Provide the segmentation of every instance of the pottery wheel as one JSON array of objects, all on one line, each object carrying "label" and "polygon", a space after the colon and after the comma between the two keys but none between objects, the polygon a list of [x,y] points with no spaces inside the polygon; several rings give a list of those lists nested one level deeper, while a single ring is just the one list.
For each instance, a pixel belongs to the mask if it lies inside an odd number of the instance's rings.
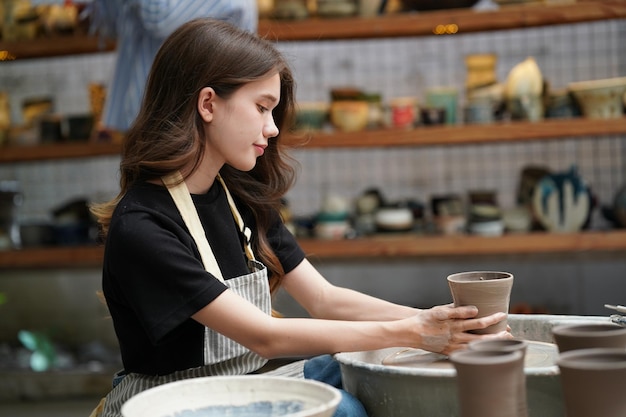
[{"label": "pottery wheel", "polygon": [[[421,349],[409,348],[399,348],[381,360],[382,365],[402,367],[440,369],[454,368],[453,364],[449,361],[446,355],[429,352]],[[528,344],[525,357],[525,368],[543,368],[555,366],[558,355],[558,350],[555,344],[535,341],[528,341]]]}]

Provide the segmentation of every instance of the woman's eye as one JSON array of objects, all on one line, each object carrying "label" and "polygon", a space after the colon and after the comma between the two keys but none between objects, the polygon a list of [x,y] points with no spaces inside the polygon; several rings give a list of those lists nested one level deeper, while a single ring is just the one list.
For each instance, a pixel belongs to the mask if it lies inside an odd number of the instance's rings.
[{"label": "woman's eye", "polygon": [[266,111],[270,110],[265,107],[261,105],[258,105],[258,108],[261,113],[268,112]]}]

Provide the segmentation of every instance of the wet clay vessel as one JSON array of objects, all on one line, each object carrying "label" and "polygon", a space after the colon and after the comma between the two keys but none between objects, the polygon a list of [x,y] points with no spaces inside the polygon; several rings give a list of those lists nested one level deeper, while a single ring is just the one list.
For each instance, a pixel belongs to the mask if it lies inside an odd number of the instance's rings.
[{"label": "wet clay vessel", "polygon": [[560,370],[565,410],[567,417],[588,417],[592,416],[605,417],[626,417],[626,397],[624,390],[624,381],[626,381],[626,349],[620,348],[593,348],[585,349],[571,350],[560,354],[557,363]]},{"label": "wet clay vessel", "polygon": [[519,398],[523,381],[519,376],[524,373],[524,355],[522,350],[511,351],[481,350],[469,350],[453,352],[450,356],[450,360],[453,364],[457,373],[457,385],[460,417],[519,417]]},{"label": "wet clay vessel", "polygon": [[[520,339],[497,339],[495,340],[476,340],[469,343],[468,348],[473,351],[494,352],[522,352],[523,360],[525,360],[527,350],[529,345],[528,341]],[[526,384],[526,378],[524,366],[520,366],[517,370],[518,383],[516,395],[517,399],[517,417],[528,417],[527,393]]]},{"label": "wet clay vessel", "polygon": [[626,328],[614,323],[588,323],[586,324],[575,324],[555,326],[552,330],[552,334],[560,352],[564,352],[579,349],[609,347],[622,348],[626,348]]},{"label": "wet clay vessel", "polygon": [[[455,306],[475,305],[478,309],[477,318],[484,317],[499,312],[508,313],[509,308],[510,296],[514,278],[512,274],[507,272],[489,271],[473,271],[471,272],[463,272],[449,275],[447,279]],[[506,330],[507,326],[507,319],[483,329],[473,330],[472,333],[484,334],[501,332]]]}]

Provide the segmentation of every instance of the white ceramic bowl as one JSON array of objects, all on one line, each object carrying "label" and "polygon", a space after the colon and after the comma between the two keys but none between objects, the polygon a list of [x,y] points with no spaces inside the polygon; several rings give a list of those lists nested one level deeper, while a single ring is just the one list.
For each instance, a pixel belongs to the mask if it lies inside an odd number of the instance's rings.
[{"label": "white ceramic bowl", "polygon": [[483,236],[501,236],[504,231],[504,224],[502,220],[495,220],[491,221],[486,221],[480,222],[470,223],[469,228],[470,233],[473,234]]},{"label": "white ceramic bowl", "polygon": [[320,239],[331,240],[339,240],[345,238],[350,229],[350,223],[346,220],[336,220],[332,221],[318,221],[315,227],[314,232],[316,237]]},{"label": "white ceramic bowl", "polygon": [[341,399],[340,391],[329,385],[317,381],[274,376],[252,375],[243,376],[221,376],[194,378],[165,384],[142,392],[134,396],[123,405],[121,410],[124,417],[173,417],[182,415],[186,417],[221,416],[235,417],[239,416],[272,417],[331,417]]},{"label": "white ceramic bowl", "polygon": [[375,215],[375,220],[377,227],[383,230],[396,231],[401,231],[410,230],[413,226],[414,220],[412,211],[408,208],[396,208],[388,207],[386,208],[382,208],[377,211]]},{"label": "white ceramic bowl", "polygon": [[626,77],[611,78],[570,83],[567,88],[572,92],[581,108],[584,116],[594,119],[601,119],[618,118],[623,117],[624,95],[626,92]]}]

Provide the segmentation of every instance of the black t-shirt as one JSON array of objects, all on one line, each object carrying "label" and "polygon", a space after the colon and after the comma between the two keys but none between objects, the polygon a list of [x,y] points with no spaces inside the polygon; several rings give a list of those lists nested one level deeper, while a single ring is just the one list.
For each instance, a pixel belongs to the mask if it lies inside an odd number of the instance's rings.
[{"label": "black t-shirt", "polygon": [[[199,252],[172,199],[164,186],[141,182],[130,189],[117,206],[111,221],[106,243],[103,270],[103,290],[119,342],[125,371],[153,375],[161,375],[203,365],[203,346],[204,327],[190,317],[227,289],[225,285],[205,270]],[[250,273],[243,247],[243,238],[230,211],[224,190],[217,180],[207,194],[191,195],[224,279],[232,278]],[[292,270],[304,259],[304,253],[276,213],[276,220],[268,233],[268,238],[286,273]],[[254,231],[255,223],[251,212],[238,203],[238,208],[246,225]]]}]

